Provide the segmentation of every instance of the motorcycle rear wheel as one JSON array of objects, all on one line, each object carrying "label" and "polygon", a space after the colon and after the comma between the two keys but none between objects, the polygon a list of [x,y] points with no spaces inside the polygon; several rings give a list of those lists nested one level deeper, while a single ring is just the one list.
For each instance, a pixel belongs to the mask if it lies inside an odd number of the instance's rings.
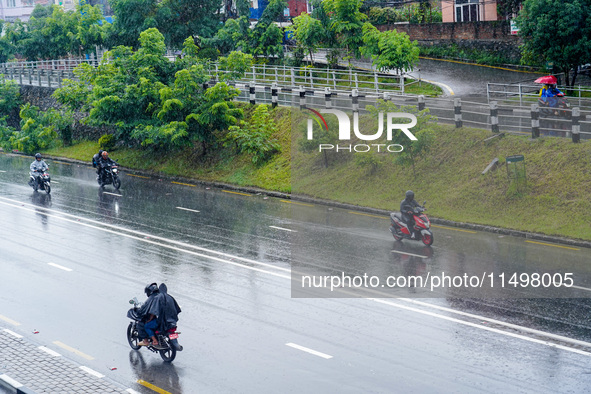
[{"label": "motorcycle rear wheel", "polygon": [[138,345],[139,340],[137,331],[133,329],[133,323],[128,324],[127,332],[127,336],[128,342],[130,346],[133,350],[139,350],[141,346]]},{"label": "motorcycle rear wheel", "polygon": [[431,233],[427,233],[429,234],[423,234],[421,238],[423,243],[427,246],[431,246],[434,240],[433,238],[433,234]]},{"label": "motorcycle rear wheel", "polygon": [[177,351],[167,342],[168,346],[169,346],[168,349],[160,350],[159,349],[159,353],[164,362],[171,362],[175,359]]}]

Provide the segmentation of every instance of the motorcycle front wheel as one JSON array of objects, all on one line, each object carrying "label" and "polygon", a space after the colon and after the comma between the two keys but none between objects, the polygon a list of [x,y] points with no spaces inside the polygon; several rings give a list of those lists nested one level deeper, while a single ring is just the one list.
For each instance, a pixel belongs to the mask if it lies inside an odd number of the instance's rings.
[{"label": "motorcycle front wheel", "polygon": [[45,187],[44,185],[46,193],[46,194],[50,194],[51,188],[49,184],[45,183]]},{"label": "motorcycle front wheel", "polygon": [[133,329],[133,323],[130,322],[127,329],[127,336],[128,342],[130,346],[133,350],[139,350],[141,346],[138,345],[139,340],[137,331]]},{"label": "motorcycle front wheel", "polygon": [[433,245],[432,244],[434,240],[433,237],[433,234],[430,232],[429,232],[425,234],[422,234],[422,242],[427,246]]},{"label": "motorcycle front wheel", "polygon": [[113,185],[116,190],[118,190],[120,188],[121,184],[121,182],[119,178],[117,177],[113,179]]}]

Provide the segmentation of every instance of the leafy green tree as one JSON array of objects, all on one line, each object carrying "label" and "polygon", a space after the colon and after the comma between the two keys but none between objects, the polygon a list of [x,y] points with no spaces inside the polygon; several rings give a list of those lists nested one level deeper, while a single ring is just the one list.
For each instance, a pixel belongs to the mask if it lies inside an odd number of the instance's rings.
[{"label": "leafy green tree", "polygon": [[379,32],[374,26],[369,23],[365,23],[363,27],[363,38],[364,46],[360,49],[363,54],[372,58],[374,66],[381,71],[396,70],[403,71],[412,70],[414,65],[419,61],[419,49],[416,42],[411,42],[407,34],[403,32],[399,33],[393,30],[383,32]]},{"label": "leafy green tree", "polygon": [[293,27],[296,40],[298,45],[308,50],[312,64],[313,64],[313,53],[320,44],[323,37],[323,32],[322,23],[318,20],[311,17],[307,14],[304,13],[293,19]]},{"label": "leafy green tree", "polygon": [[3,75],[0,75],[0,117],[8,115],[19,106],[20,102],[20,91],[19,87],[15,81],[11,80],[6,80]]},{"label": "leafy green tree", "polygon": [[206,43],[216,48],[224,55],[239,48],[245,37],[248,37],[249,29],[249,23],[245,16],[237,20],[235,19],[229,19],[225,22],[224,26],[217,31],[213,38],[206,40]]},{"label": "leafy green tree", "polygon": [[276,153],[280,152],[281,148],[277,140],[272,136],[277,132],[277,128],[268,110],[268,105],[259,105],[255,110],[249,122],[241,121],[239,126],[230,126],[224,142],[224,146],[235,146],[239,153],[246,153],[252,156],[252,162],[256,165],[261,164],[271,158]]},{"label": "leafy green tree", "polygon": [[220,57],[219,59],[220,71],[218,75],[219,80],[224,81],[233,81],[239,79],[252,68],[253,58],[251,54],[246,54],[236,51],[231,53],[226,57]]},{"label": "leafy green tree", "polygon": [[278,21],[282,19],[284,10],[288,7],[287,0],[270,0],[259,20],[258,23],[263,23],[267,26],[273,22]]},{"label": "leafy green tree", "polygon": [[343,48],[357,57],[360,55],[360,48],[363,44],[362,35],[363,21],[368,17],[359,11],[364,0],[325,0],[322,2],[326,5],[326,10],[331,17],[331,24],[330,28],[334,31]]},{"label": "leafy green tree", "polygon": [[157,13],[157,26],[166,38],[167,45],[172,48],[181,48],[185,39],[191,36],[212,37],[218,27],[219,21],[219,16],[216,16],[221,6],[219,0],[163,0],[159,5]]},{"label": "leafy green tree", "polygon": [[273,23],[268,24],[260,21],[248,33],[248,39],[245,44],[244,51],[257,57],[264,56],[272,56],[283,57],[283,47],[282,43],[283,39],[283,34],[280,28]]},{"label": "leafy green tree", "polygon": [[591,0],[524,0],[523,8],[516,20],[519,30],[519,34],[524,43],[522,48],[524,56],[537,57],[553,63],[556,69],[565,73],[568,86],[573,86],[576,80],[578,66],[591,62]]},{"label": "leafy green tree", "polygon": [[51,122],[55,121],[56,110],[44,111],[40,111],[38,107],[34,107],[28,103],[22,106],[20,113],[21,120],[19,132],[13,129],[0,126],[0,143],[4,150],[17,150],[29,154],[45,149],[52,145],[58,136],[57,127]]},{"label": "leafy green tree", "polygon": [[141,32],[149,28],[157,27],[156,16],[159,6],[158,0],[109,0],[114,14],[114,20],[108,31],[106,39],[108,47],[113,47],[121,45],[136,48],[139,46],[138,38]]}]

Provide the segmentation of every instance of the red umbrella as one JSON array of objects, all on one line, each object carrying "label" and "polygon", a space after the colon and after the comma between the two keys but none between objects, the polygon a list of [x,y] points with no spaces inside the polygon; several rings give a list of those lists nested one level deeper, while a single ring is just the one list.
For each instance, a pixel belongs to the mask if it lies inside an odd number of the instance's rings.
[{"label": "red umbrella", "polygon": [[547,75],[549,76],[544,76],[539,78],[534,81],[535,83],[546,84],[557,84],[557,78],[552,75]]}]

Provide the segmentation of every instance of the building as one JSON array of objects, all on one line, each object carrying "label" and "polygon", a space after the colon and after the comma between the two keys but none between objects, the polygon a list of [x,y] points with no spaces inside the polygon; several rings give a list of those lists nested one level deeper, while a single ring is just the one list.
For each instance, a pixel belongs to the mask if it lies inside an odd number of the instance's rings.
[{"label": "building", "polygon": [[462,22],[495,21],[498,19],[497,8],[497,0],[441,0],[442,18],[442,23]]}]

